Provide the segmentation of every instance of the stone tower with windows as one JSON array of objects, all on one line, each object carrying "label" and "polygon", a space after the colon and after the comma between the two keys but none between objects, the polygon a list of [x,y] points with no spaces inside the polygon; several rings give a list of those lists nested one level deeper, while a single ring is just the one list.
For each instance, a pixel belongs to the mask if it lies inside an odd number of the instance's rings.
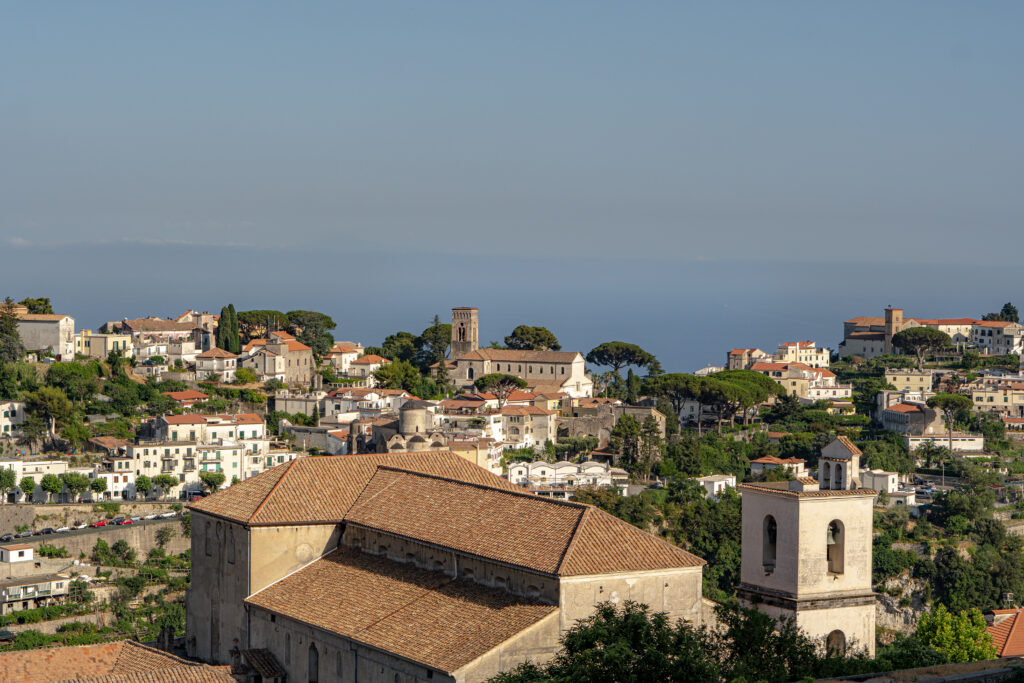
[{"label": "stone tower with windows", "polygon": [[450,358],[455,359],[479,348],[478,323],[478,308],[472,307],[458,307],[452,309],[451,338],[451,345]]},{"label": "stone tower with windows", "polygon": [[740,598],[744,603],[778,619],[792,618],[807,635],[818,640],[824,648],[843,653],[851,648],[865,651],[873,658],[875,651],[875,595],[872,589],[872,507],[876,491],[866,489],[820,490],[818,483],[808,477],[788,482],[742,484],[742,540]]}]

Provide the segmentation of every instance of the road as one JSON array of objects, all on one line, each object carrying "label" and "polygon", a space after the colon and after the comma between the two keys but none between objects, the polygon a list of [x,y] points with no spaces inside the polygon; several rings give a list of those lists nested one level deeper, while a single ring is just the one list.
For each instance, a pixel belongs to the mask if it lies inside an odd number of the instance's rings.
[{"label": "road", "polygon": [[[107,529],[120,528],[108,524],[107,526],[95,528],[89,527],[78,530],[73,529],[67,532],[44,535],[34,535],[30,537],[20,538],[16,538],[8,543],[20,543],[42,541],[51,542],[55,542],[65,538],[91,533],[101,532]],[[172,518],[145,520],[139,520],[128,526],[145,525],[162,522],[174,521],[180,519],[180,515]],[[4,533],[15,533],[12,529]]]}]

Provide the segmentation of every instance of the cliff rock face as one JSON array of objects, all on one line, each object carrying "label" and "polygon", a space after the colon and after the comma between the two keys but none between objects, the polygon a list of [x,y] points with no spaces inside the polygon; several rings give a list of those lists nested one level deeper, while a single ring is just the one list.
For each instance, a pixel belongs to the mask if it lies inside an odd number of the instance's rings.
[{"label": "cliff rock face", "polygon": [[890,632],[908,634],[913,633],[917,626],[918,619],[927,610],[922,598],[926,587],[921,581],[905,576],[888,579],[884,584],[888,594],[879,594],[876,603],[876,627]]}]

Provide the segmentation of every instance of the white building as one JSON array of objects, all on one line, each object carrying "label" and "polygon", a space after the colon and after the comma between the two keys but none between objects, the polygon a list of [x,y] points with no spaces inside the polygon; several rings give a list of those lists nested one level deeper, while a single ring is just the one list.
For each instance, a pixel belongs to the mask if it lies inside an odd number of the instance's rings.
[{"label": "white building", "polygon": [[17,435],[18,426],[24,422],[25,418],[25,402],[5,400],[0,402],[0,438],[6,437],[9,438]]},{"label": "white building", "polygon": [[60,314],[30,314],[24,306],[15,305],[14,313],[18,319],[18,332],[25,349],[30,352],[50,351],[60,360],[71,361],[75,356],[75,322],[71,316]]},{"label": "white building", "polygon": [[532,462],[514,462],[509,464],[507,477],[512,483],[525,487],[538,494],[558,498],[569,499],[577,488],[588,486],[603,487],[614,487],[619,491],[620,495],[624,495],[629,481],[629,475],[625,470],[594,461],[588,461],[581,463],[573,463],[566,461],[551,463],[540,461]]},{"label": "white building", "polygon": [[735,475],[715,474],[697,478],[696,481],[704,487],[706,491],[706,497],[710,498],[717,497],[723,493],[727,488],[736,488],[736,479]]},{"label": "white building", "polygon": [[198,379],[215,379],[222,382],[229,382],[234,380],[237,367],[237,355],[219,348],[213,348],[196,356],[196,375]]}]

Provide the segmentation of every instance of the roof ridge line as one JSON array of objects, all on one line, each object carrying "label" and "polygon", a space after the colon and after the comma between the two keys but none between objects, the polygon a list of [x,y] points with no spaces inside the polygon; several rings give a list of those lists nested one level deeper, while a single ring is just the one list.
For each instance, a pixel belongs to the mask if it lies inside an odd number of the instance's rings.
[{"label": "roof ridge line", "polygon": [[585,519],[590,509],[585,507],[579,516],[571,534],[569,542],[563,551],[556,568],[556,574],[560,576],[564,565],[567,561],[571,552],[575,546]]},{"label": "roof ridge line", "polygon": [[674,543],[673,543],[654,533],[646,531],[596,506],[592,506],[594,511],[609,517],[617,522],[624,524],[629,530],[641,533],[648,537],[669,548],[692,556],[699,559],[705,565],[710,564],[706,559],[698,555],[694,552]]},{"label": "roof ridge line", "polygon": [[289,473],[293,466],[300,460],[296,458],[289,462],[287,469],[284,471],[268,493],[264,497],[247,521],[247,523],[252,523],[262,508],[273,494],[284,479]]},{"label": "roof ridge line", "polygon": [[1005,640],[997,653],[1000,657],[1003,656],[1003,652],[1009,644],[1011,638],[1016,630],[1020,619],[1021,613],[1019,610],[1013,617],[1013,622],[1007,632],[1007,635]]},{"label": "roof ridge line", "polygon": [[[382,466],[378,464],[375,468],[373,473],[366,481],[363,486],[353,500],[350,506],[345,512],[344,517],[347,517],[349,512],[360,500],[372,481],[377,475],[382,468]],[[392,481],[379,491],[375,493],[367,499],[367,502],[372,500],[395,484],[396,482]]]},{"label": "roof ridge line", "polygon": [[453,583],[457,579],[448,578],[436,586],[432,588],[425,589],[419,594],[415,596],[397,608],[376,620],[366,626],[355,631],[354,635],[360,634],[375,626],[400,611],[423,599],[425,596]]},{"label": "roof ridge line", "polygon": [[[388,470],[425,478],[439,480],[461,485],[523,497],[549,504],[553,504],[580,509],[586,509],[588,504],[559,500],[538,496],[525,490],[521,491],[501,488],[475,482],[469,482],[445,476],[405,469],[399,466],[387,465],[378,465],[378,469]],[[508,484],[512,483],[505,480]]]}]

